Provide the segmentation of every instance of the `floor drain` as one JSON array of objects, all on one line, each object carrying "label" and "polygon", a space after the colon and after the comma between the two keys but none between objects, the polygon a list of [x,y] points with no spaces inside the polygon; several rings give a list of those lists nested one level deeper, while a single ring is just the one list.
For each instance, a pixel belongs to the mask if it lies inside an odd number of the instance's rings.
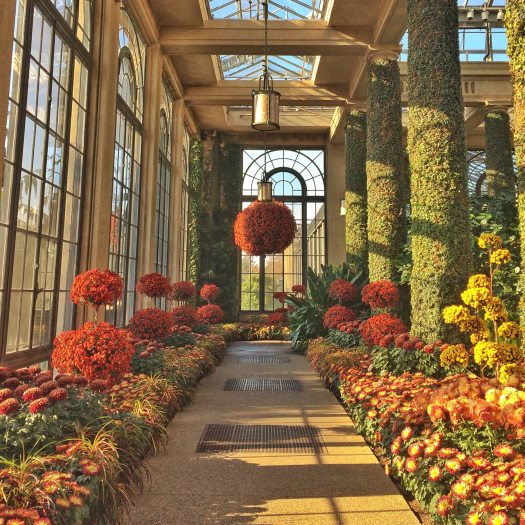
[{"label": "floor drain", "polygon": [[291,363],[291,360],[289,356],[269,355],[243,355],[241,356],[236,356],[234,362],[238,364],[266,364]]},{"label": "floor drain", "polygon": [[286,392],[295,392],[302,391],[302,387],[300,381],[295,379],[228,379],[224,386],[224,391],[255,391]]},{"label": "floor drain", "polygon": [[310,426],[261,425],[207,425],[200,439],[196,449],[196,453],[220,453],[243,452],[302,453],[325,453],[326,449],[318,428]]}]

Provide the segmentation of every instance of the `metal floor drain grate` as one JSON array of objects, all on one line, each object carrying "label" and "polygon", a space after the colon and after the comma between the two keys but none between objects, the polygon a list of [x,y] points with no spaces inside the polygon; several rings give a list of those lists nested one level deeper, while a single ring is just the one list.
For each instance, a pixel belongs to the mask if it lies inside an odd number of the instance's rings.
[{"label": "metal floor drain grate", "polygon": [[300,381],[295,379],[228,379],[224,386],[224,391],[252,391],[291,392],[295,392],[302,391],[302,387]]},{"label": "metal floor drain grate", "polygon": [[307,426],[261,425],[207,425],[200,439],[196,449],[196,453],[220,453],[243,452],[302,453],[325,453],[326,449],[317,427]]},{"label": "metal floor drain grate", "polygon": [[291,360],[289,356],[271,355],[244,355],[240,356],[235,356],[235,363],[240,364],[270,364],[291,363]]}]

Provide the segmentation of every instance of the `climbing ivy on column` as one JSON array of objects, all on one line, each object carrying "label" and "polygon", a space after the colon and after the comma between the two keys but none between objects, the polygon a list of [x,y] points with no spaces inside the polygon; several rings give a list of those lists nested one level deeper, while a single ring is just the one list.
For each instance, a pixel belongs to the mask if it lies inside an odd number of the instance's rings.
[{"label": "climbing ivy on column", "polygon": [[506,192],[511,193],[515,193],[515,177],[513,163],[512,139],[509,116],[507,112],[502,110],[491,110],[486,113],[485,122],[486,144],[486,170],[489,195],[493,196]]},{"label": "climbing ivy on column", "polygon": [[190,150],[189,197],[188,228],[188,279],[197,284],[200,275],[201,261],[201,240],[200,225],[202,194],[203,176],[203,146],[200,139],[195,138],[191,141]]},{"label": "climbing ivy on column", "polygon": [[471,241],[469,217],[463,97],[461,87],[458,34],[458,11],[457,0],[408,0],[408,22],[409,44],[408,69],[409,130],[408,140],[411,174],[411,225],[413,264],[411,280],[412,334],[427,340],[434,340],[446,335],[447,329],[442,320],[442,308],[457,301],[472,269]]},{"label": "climbing ivy on column", "polygon": [[402,251],[406,235],[406,227],[404,195],[402,119],[401,100],[401,88],[399,66],[396,60],[378,57],[372,60],[369,73],[367,137],[367,160],[366,164],[368,205],[368,244],[370,281],[385,280],[398,281],[396,262]]},{"label": "climbing ivy on column", "polygon": [[[521,259],[525,262],[525,6],[522,0],[507,0],[505,19],[508,40],[507,53],[510,58],[510,64],[513,80],[514,131],[514,143],[518,168],[517,176],[519,224],[521,241]],[[525,328],[525,303],[522,292],[520,304],[520,317],[521,327]],[[523,267],[520,276],[521,289],[525,291],[525,272]]]},{"label": "climbing ivy on column", "polygon": [[345,126],[346,170],[346,192],[345,196],[346,204],[346,255],[347,261],[353,271],[363,270],[367,271],[368,267],[367,207],[366,168],[366,112],[352,110],[347,113]]}]

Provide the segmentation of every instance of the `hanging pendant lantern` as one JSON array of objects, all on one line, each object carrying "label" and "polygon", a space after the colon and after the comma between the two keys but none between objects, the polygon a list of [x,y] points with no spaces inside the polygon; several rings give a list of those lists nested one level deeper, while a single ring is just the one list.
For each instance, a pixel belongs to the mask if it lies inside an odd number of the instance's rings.
[{"label": "hanging pendant lantern", "polygon": [[258,200],[261,201],[271,201],[272,199],[272,183],[270,182],[259,182],[258,185]]},{"label": "hanging pendant lantern", "polygon": [[280,129],[279,120],[280,92],[273,90],[273,80],[269,74],[265,73],[259,80],[259,89],[252,92],[253,103],[252,108],[252,128],[261,131],[276,131]]},{"label": "hanging pendant lantern", "polygon": [[276,131],[280,129],[279,120],[280,93],[273,89],[273,80],[268,70],[268,1],[263,1],[265,29],[265,55],[263,65],[263,73],[259,79],[259,85],[258,89],[252,91],[252,120],[251,127],[256,130],[263,131]]}]

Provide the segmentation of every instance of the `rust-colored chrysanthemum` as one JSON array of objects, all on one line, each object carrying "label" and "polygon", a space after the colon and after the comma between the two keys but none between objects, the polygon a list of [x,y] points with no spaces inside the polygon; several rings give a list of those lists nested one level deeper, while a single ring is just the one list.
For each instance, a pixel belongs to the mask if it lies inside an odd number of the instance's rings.
[{"label": "rust-colored chrysanthemum", "polygon": [[293,242],[297,229],[295,218],[289,208],[283,203],[277,200],[269,201],[261,201],[257,200],[238,214],[234,226],[234,237],[236,245],[244,252],[251,255],[257,255],[274,254],[282,252]]}]

